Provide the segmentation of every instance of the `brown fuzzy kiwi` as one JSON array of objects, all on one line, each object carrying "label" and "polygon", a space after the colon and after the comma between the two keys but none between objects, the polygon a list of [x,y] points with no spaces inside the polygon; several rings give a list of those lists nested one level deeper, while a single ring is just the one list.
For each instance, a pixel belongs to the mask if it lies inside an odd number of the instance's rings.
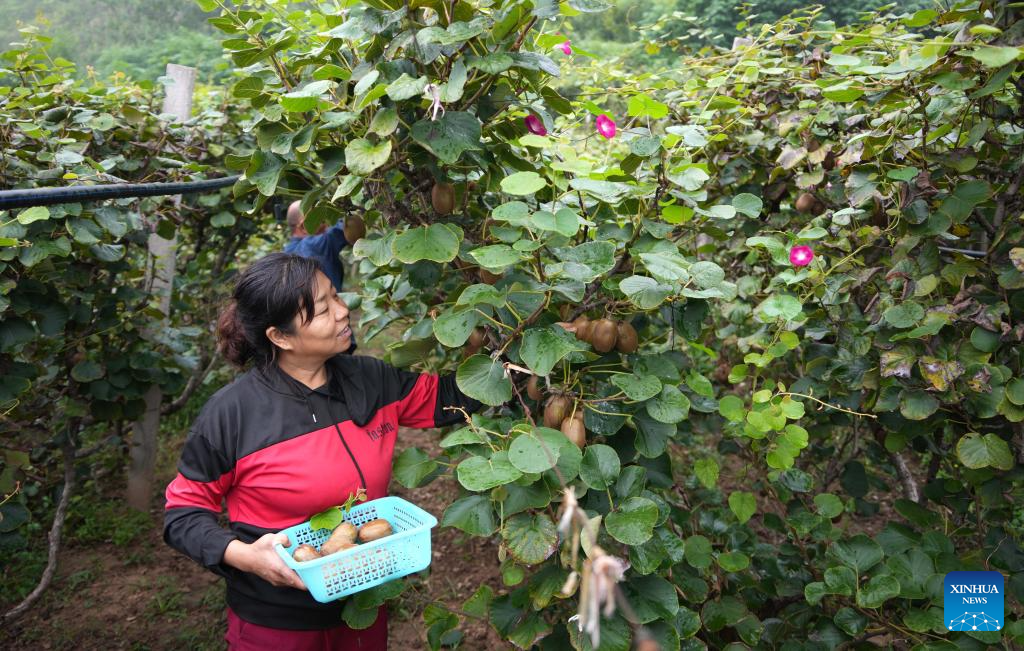
[{"label": "brown fuzzy kiwi", "polygon": [[329,538],[320,546],[320,555],[327,555],[336,552],[354,545],[357,534],[357,528],[351,522],[343,522],[333,530]]},{"label": "brown fuzzy kiwi", "polygon": [[485,344],[485,333],[482,327],[476,327],[471,333],[467,341],[466,347],[474,353],[480,349]]},{"label": "brown fuzzy kiwi", "polygon": [[363,543],[370,542],[391,535],[393,531],[391,524],[385,519],[380,518],[368,522],[361,526],[358,531],[358,540]]},{"label": "brown fuzzy kiwi", "polygon": [[590,342],[595,350],[602,353],[606,353],[615,348],[618,334],[618,330],[615,322],[610,319],[603,318],[596,321],[591,325]]},{"label": "brown fuzzy kiwi", "polygon": [[502,276],[481,268],[479,271],[479,276],[481,281],[486,284],[493,285],[502,278]]},{"label": "brown fuzzy kiwi", "polygon": [[588,317],[581,315],[574,320],[573,324],[576,328],[575,336],[578,340],[588,342],[590,341],[591,327],[592,325]]},{"label": "brown fuzzy kiwi", "polygon": [[576,414],[563,420],[560,429],[568,438],[582,450],[586,444],[586,432],[583,419],[581,414],[578,411]]},{"label": "brown fuzzy kiwi", "polygon": [[625,321],[617,323],[617,328],[618,334],[616,342],[616,348],[620,353],[629,354],[635,352],[638,346],[638,334],[631,324]]},{"label": "brown fuzzy kiwi", "polygon": [[307,544],[300,544],[295,550],[293,554],[293,559],[298,562],[303,562],[315,560],[322,557],[320,553],[313,547]]},{"label": "brown fuzzy kiwi", "polygon": [[346,241],[351,245],[366,235],[366,225],[362,218],[358,216],[353,215],[346,218],[343,230]]},{"label": "brown fuzzy kiwi", "polygon": [[447,215],[451,213],[454,207],[455,201],[455,195],[453,186],[450,183],[434,183],[431,193],[431,202],[434,209],[439,215]]},{"label": "brown fuzzy kiwi", "polygon": [[526,391],[529,397],[534,400],[539,400],[544,396],[539,384],[539,376],[533,375],[528,379]]},{"label": "brown fuzzy kiwi", "polygon": [[795,203],[795,207],[798,212],[817,215],[821,213],[822,205],[812,193],[808,192],[800,194]]},{"label": "brown fuzzy kiwi", "polygon": [[571,401],[565,396],[558,395],[550,398],[545,407],[543,418],[544,427],[554,428],[558,428],[569,412],[571,408]]}]

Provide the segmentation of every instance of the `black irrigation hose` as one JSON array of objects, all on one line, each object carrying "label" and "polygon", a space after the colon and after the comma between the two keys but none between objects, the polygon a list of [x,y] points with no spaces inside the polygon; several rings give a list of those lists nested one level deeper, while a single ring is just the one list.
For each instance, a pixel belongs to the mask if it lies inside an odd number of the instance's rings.
[{"label": "black irrigation hose", "polygon": [[92,201],[117,198],[187,194],[215,190],[234,184],[241,176],[236,175],[223,178],[191,182],[171,183],[120,184],[47,188],[38,188],[0,191],[0,210],[6,210],[36,206],[43,206],[84,201]]}]

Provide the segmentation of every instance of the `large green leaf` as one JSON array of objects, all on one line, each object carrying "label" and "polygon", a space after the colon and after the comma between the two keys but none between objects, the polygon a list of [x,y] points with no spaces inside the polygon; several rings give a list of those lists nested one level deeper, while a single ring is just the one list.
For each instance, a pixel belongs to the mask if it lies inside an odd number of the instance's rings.
[{"label": "large green leaf", "polygon": [[744,524],[756,513],[757,507],[755,498],[753,494],[745,491],[736,491],[729,494],[728,503],[730,508],[741,524]]},{"label": "large green leaf", "polygon": [[522,473],[511,464],[508,455],[505,451],[500,451],[488,458],[477,456],[471,456],[459,463],[456,469],[456,474],[459,482],[468,490],[480,492],[512,482],[521,477]]},{"label": "large green leaf", "polygon": [[416,78],[410,77],[407,73],[403,73],[400,77],[387,85],[386,90],[388,97],[395,101],[405,100],[422,94],[427,84],[427,78],[423,76]]},{"label": "large green leaf", "polygon": [[480,314],[474,309],[449,309],[444,312],[433,321],[432,329],[436,338],[444,345],[450,347],[460,347],[465,343],[479,322]]},{"label": "large green leaf", "polygon": [[509,551],[516,560],[527,565],[539,564],[553,554],[557,547],[558,537],[554,523],[546,514],[530,514],[522,513],[514,516],[507,520],[502,530],[502,537]]},{"label": "large green leaf", "polygon": [[320,100],[320,96],[330,91],[334,87],[335,82],[328,80],[312,81],[301,89],[282,95],[280,99],[281,106],[287,111],[292,112],[304,112],[312,110],[316,108]]},{"label": "large green leaf", "polygon": [[689,399],[677,387],[670,385],[664,385],[660,395],[646,402],[645,406],[648,413],[651,417],[660,422],[672,424],[680,422],[686,419],[691,405]]},{"label": "large green leaf", "polygon": [[581,351],[586,350],[586,346],[580,343],[573,334],[569,333],[559,326],[549,326],[541,328],[529,328],[524,334],[520,355],[529,368],[539,375],[547,376],[559,361],[574,351]]},{"label": "large green leaf", "polygon": [[629,298],[632,303],[642,310],[650,310],[658,306],[673,293],[671,286],[658,283],[655,279],[636,275],[623,279],[619,284],[619,289]]},{"label": "large green leaf", "polygon": [[459,367],[456,374],[457,383],[461,391],[468,396],[488,405],[496,406],[501,405],[512,398],[512,385],[500,360],[477,354],[464,361]]},{"label": "large green leaf", "polygon": [[639,545],[651,538],[659,513],[657,505],[652,501],[643,497],[631,497],[620,504],[611,512],[606,515],[604,521],[608,533],[619,542],[630,545]]},{"label": "large green leaf", "polygon": [[869,581],[857,591],[856,601],[859,607],[866,608],[879,608],[888,600],[899,596],[900,590],[899,581],[891,575],[885,574],[871,577]]},{"label": "large green leaf", "polygon": [[445,114],[435,121],[424,119],[414,124],[411,130],[411,135],[415,140],[445,163],[454,164],[466,150],[480,150],[481,125],[479,120],[470,113],[453,111]]},{"label": "large green leaf", "polygon": [[345,155],[346,165],[353,174],[364,176],[368,175],[373,171],[383,165],[390,157],[392,145],[389,139],[384,140],[375,144],[364,138],[359,138],[351,141],[345,149]]},{"label": "large green leaf", "polygon": [[395,238],[392,247],[396,258],[407,264],[423,260],[431,260],[435,262],[448,262],[454,259],[458,253],[459,247],[459,238],[452,229],[442,224],[431,224],[427,226],[422,226],[411,228]]},{"label": "large green leaf", "polygon": [[602,490],[610,487],[618,477],[620,469],[620,458],[613,448],[602,444],[594,444],[586,447],[580,468],[580,478],[591,488]]},{"label": "large green leaf", "polygon": [[506,177],[501,180],[501,189],[508,194],[525,196],[534,194],[545,187],[547,183],[540,175],[532,171],[524,171],[514,173]]},{"label": "large green leaf", "polygon": [[559,446],[548,443],[535,434],[531,432],[519,434],[513,441],[508,452],[510,461],[516,468],[525,473],[539,473],[550,469],[557,464],[559,456]]},{"label": "large green leaf", "polygon": [[1003,470],[1011,470],[1014,466],[1014,461],[1012,453],[1007,443],[995,433],[980,434],[971,432],[961,438],[956,447],[957,455],[960,460],[966,467],[974,469],[992,467]]},{"label": "large green leaf", "polygon": [[491,501],[486,495],[471,495],[459,499],[452,503],[444,512],[441,522],[442,526],[454,527],[472,535],[481,536],[490,536],[496,531],[497,525]]},{"label": "large green leaf", "polygon": [[841,562],[854,570],[860,575],[873,567],[883,559],[883,552],[879,544],[861,533],[848,539],[834,542],[829,548],[829,553]]},{"label": "large green leaf", "polygon": [[644,401],[661,393],[662,383],[655,377],[649,375],[641,376],[629,374],[617,374],[612,376],[611,382],[621,389],[631,400]]},{"label": "large green leaf", "polygon": [[423,451],[416,447],[405,449],[395,458],[393,468],[393,476],[399,483],[407,488],[416,488],[429,476],[439,468],[438,463]]}]

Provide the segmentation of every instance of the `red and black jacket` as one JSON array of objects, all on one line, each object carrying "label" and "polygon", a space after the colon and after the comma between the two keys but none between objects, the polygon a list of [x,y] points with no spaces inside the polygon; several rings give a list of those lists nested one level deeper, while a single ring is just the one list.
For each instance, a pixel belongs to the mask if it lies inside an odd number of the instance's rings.
[{"label": "red and black jacket", "polygon": [[[227,579],[227,604],[244,620],[275,628],[311,630],[340,626],[343,600],[321,605],[304,590],[275,587],[255,575],[223,564],[225,548],[235,538],[249,544],[262,536],[305,521],[312,515],[343,502],[362,485],[371,499],[385,497],[389,483],[398,427],[431,428],[458,423],[465,417],[454,406],[473,413],[481,404],[459,392],[453,375],[444,377],[401,371],[367,356],[338,355],[327,362],[328,384],[312,391],[276,367],[249,370],[211,397],[197,418],[182,451],[177,477],[167,486],[164,539],[171,546]],[[226,502],[229,530],[217,523]]]}]

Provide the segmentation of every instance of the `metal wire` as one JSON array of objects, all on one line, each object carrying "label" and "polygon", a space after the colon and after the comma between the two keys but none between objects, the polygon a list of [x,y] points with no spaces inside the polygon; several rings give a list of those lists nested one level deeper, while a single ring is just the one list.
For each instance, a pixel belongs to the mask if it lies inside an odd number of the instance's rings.
[{"label": "metal wire", "polygon": [[0,210],[7,210],[11,209],[118,198],[187,194],[210,191],[233,185],[241,176],[235,175],[223,178],[191,182],[169,183],[119,184],[47,188],[38,188],[0,191]]}]

